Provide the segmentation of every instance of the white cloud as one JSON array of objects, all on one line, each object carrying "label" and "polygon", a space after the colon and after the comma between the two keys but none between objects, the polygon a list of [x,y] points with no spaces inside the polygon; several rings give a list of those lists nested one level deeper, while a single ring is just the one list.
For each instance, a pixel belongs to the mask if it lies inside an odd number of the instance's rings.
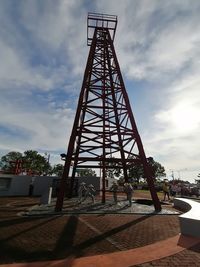
[{"label": "white cloud", "polygon": [[200,99],[199,95],[200,79],[195,75],[190,74],[181,80],[171,85],[170,91],[168,97],[164,99],[165,104],[161,109],[156,111],[154,119],[152,122],[152,129],[145,130],[145,139],[148,153],[152,155],[157,155],[163,162],[167,168],[176,170],[186,168],[185,178],[189,176],[195,180],[199,167],[199,158],[200,154],[199,150],[200,144]]},{"label": "white cloud", "polygon": [[26,90],[30,90],[34,88],[34,87],[38,88],[42,90],[50,90],[56,87],[55,86],[63,83],[65,79],[68,70],[67,66],[59,66],[57,69],[45,66],[41,66],[35,67],[31,66],[23,57],[24,56],[19,55],[17,51],[17,46],[16,48],[12,48],[0,41],[0,55],[1,59],[0,72],[0,76],[1,86],[0,90],[4,90],[8,87],[13,89],[14,91],[16,87],[22,88],[26,87]]},{"label": "white cloud", "polygon": [[[0,55],[1,59],[0,66],[0,89],[1,93],[0,106],[0,114],[4,114],[0,118],[0,129],[3,129],[0,134],[1,141],[0,144],[1,149],[8,150],[44,149],[54,151],[65,151],[74,117],[74,110],[71,109],[72,103],[62,91],[70,93],[74,99],[74,94],[77,99],[77,91],[80,87],[80,79],[79,75],[84,69],[84,63],[85,55],[82,47],[86,45],[86,26],[82,22],[83,16],[86,16],[82,2],[60,1],[55,5],[54,1],[43,2],[39,1],[29,1],[25,2],[20,2],[17,8],[7,3],[1,5],[1,21],[3,26],[0,31]],[[42,93],[40,101],[36,103],[37,99],[38,89]]]},{"label": "white cloud", "polygon": [[[54,109],[49,106],[45,107],[39,107],[34,111],[32,108],[29,112],[27,105],[23,108],[19,108],[18,104],[13,103],[11,104],[7,103],[7,105],[4,104],[4,106],[0,105],[0,113],[5,115],[1,119],[1,126],[4,126],[6,129],[5,133],[1,133],[1,140],[0,149],[23,150],[31,149],[35,149],[50,150],[50,151],[57,150],[63,150],[67,143],[70,133],[70,131],[74,117],[74,113],[71,109],[67,108]],[[9,131],[17,135],[10,136]]]},{"label": "white cloud", "polygon": [[1,89],[8,86],[13,87],[17,86],[22,87],[26,86],[26,89],[31,89],[35,86],[41,90],[51,90],[58,86],[64,86],[67,77],[74,78],[83,73],[86,56],[86,30],[86,26],[82,22],[86,20],[86,12],[81,1],[72,2],[70,1],[58,1],[56,5],[54,1],[43,2],[39,1],[28,1],[26,2],[20,2],[18,7],[19,13],[16,18],[17,22],[15,23],[13,18],[2,11],[2,19],[5,26],[0,33],[0,55],[1,59],[0,66],[0,71]]},{"label": "white cloud", "polygon": [[[199,50],[200,35],[199,18],[200,3],[194,1],[192,5],[190,1],[131,1],[130,0],[116,4],[116,1],[109,1],[108,7],[108,11],[112,13],[119,14],[119,22],[116,37],[116,47],[118,51],[118,55],[125,74],[130,78],[151,80],[158,79],[162,76],[170,78],[174,73],[178,73],[188,64],[192,64],[196,59],[196,55]],[[98,5],[102,11],[106,1],[99,1]]]}]

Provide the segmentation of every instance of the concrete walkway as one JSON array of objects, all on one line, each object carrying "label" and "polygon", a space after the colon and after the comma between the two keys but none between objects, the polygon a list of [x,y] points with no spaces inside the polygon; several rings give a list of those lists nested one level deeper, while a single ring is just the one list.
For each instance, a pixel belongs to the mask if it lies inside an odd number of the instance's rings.
[{"label": "concrete walkway", "polygon": [[197,238],[180,235],[173,236],[174,237],[142,247],[134,249],[106,254],[94,256],[78,258],[74,258],[54,261],[46,261],[42,262],[26,263],[8,264],[0,265],[0,267],[47,267],[45,266],[54,267],[103,267],[101,266],[108,267],[114,266],[117,267],[125,267],[132,266],[144,263],[149,262],[173,255],[200,243],[200,238]]}]

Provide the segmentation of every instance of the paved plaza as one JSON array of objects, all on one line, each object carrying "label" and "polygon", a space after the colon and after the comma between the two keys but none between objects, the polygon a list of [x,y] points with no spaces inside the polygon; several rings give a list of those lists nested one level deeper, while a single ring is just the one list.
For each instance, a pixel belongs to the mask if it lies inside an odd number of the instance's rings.
[{"label": "paved plaza", "polygon": [[[35,266],[45,266],[45,261],[51,261],[47,265],[51,266],[98,266],[98,260],[101,261],[102,266],[113,266],[112,260],[116,262],[115,266],[200,266],[200,240],[192,240],[186,239],[183,243],[183,239],[179,234],[180,230],[179,226],[178,211],[173,209],[170,203],[162,207],[170,213],[158,214],[152,212],[140,213],[134,212],[135,209],[134,202],[132,207],[122,208],[123,213],[119,212],[108,213],[104,212],[86,214],[88,213],[78,212],[70,214],[69,209],[66,213],[60,214],[40,214],[22,216],[23,213],[31,210],[39,205],[39,198],[11,197],[9,198],[0,198],[0,262],[1,266],[7,266],[13,263],[17,266],[33,266],[30,262],[35,262]],[[65,202],[65,208],[67,211],[67,206],[72,206],[73,202]],[[107,205],[112,209],[111,198]],[[89,203],[85,203],[85,207],[89,208]],[[125,201],[121,200],[122,204],[126,205]],[[127,261],[120,261],[124,257]],[[144,255],[150,255],[151,257],[147,257]]]}]

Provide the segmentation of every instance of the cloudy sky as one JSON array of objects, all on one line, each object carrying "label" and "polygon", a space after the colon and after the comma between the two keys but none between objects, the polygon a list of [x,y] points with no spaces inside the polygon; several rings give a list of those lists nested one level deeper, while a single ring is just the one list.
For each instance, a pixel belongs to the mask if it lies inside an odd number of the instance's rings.
[{"label": "cloudy sky", "polygon": [[164,166],[169,178],[173,169],[175,178],[181,178],[193,181],[200,172],[200,15],[200,0],[172,0],[168,1],[142,0],[100,0],[96,1],[88,0],[17,0],[0,0],[0,152],[0,156],[12,151],[24,151],[30,149],[38,150],[42,155],[46,152],[50,153],[52,163],[59,163],[59,154],[66,151],[82,81],[83,74],[88,53],[86,38],[86,20],[88,12],[94,12],[118,15],[118,24],[115,41],[115,47],[134,114],[147,156],[152,156]]}]

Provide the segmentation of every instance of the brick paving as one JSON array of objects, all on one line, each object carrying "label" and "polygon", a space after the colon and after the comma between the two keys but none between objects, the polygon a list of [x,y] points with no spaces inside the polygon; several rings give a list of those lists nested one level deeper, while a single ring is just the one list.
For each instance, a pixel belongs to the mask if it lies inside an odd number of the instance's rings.
[{"label": "brick paving", "polygon": [[121,244],[125,249],[129,249],[147,245],[156,242],[173,236],[179,233],[179,224],[177,216],[167,215],[162,216],[152,215],[154,216],[136,215],[131,216],[129,215],[108,215],[104,216],[89,216],[83,216],[81,217],[91,222],[89,223],[99,229],[102,233],[102,237],[109,236],[116,242]]},{"label": "brick paving", "polygon": [[[114,215],[103,215],[56,216],[41,218],[26,218],[15,215],[16,213],[22,211],[26,208],[39,202],[38,198],[0,198],[0,263],[25,262],[69,258],[75,258],[112,252],[140,247],[175,236],[180,232],[179,223],[177,215],[122,215],[118,214]],[[157,266],[200,266],[200,245],[197,245],[192,248],[168,257],[148,263],[137,265],[142,267]]]}]

